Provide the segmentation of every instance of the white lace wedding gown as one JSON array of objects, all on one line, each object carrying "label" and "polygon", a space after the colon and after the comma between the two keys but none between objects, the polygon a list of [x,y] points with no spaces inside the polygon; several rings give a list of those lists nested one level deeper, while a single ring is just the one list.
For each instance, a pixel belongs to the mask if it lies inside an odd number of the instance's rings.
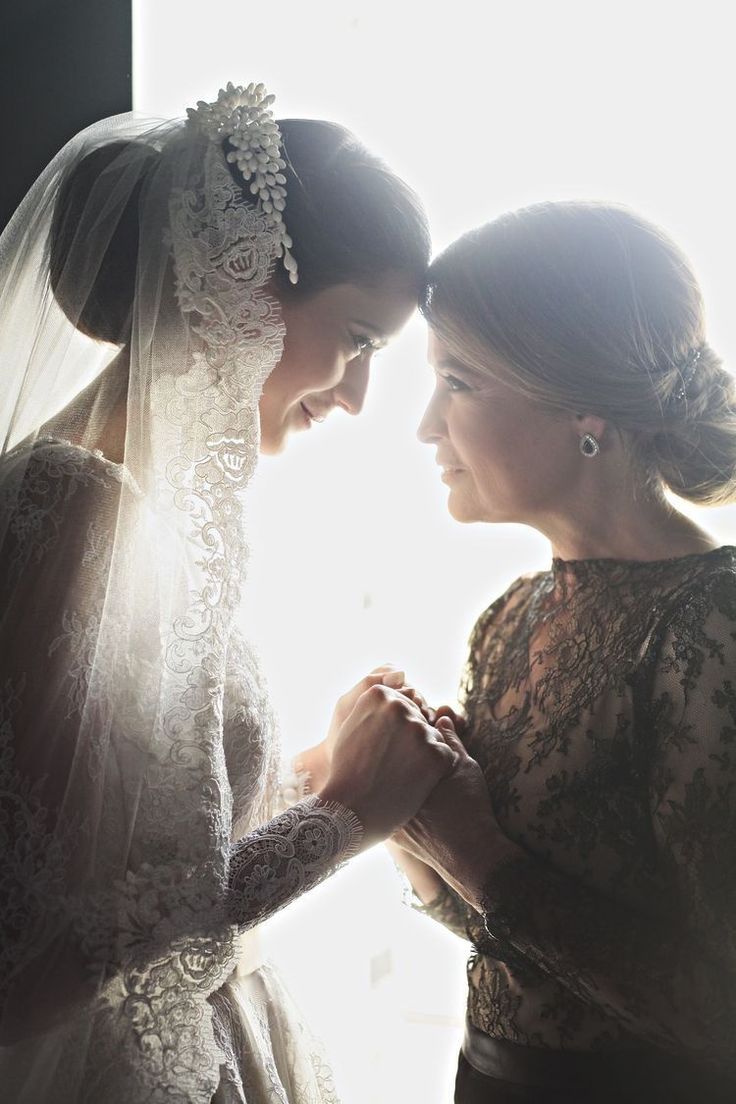
[{"label": "white lace wedding gown", "polygon": [[[231,792],[220,803],[230,814],[231,845],[222,892],[196,875],[188,850],[200,816],[185,787],[168,790],[166,766],[136,746],[136,725],[146,723],[161,645],[141,624],[135,649],[111,662],[108,673],[97,652],[113,547],[122,502],[126,518],[146,529],[147,500],[125,469],[88,450],[48,437],[7,454],[0,468],[0,510],[8,511],[0,555],[2,694],[0,701],[0,899],[2,906],[0,1097],[4,1102],[210,1104],[301,1104],[329,1104],[337,1100],[330,1071],[270,966],[260,963],[250,929],[333,871],[356,847],[361,830],[347,810],[304,801],[268,821],[278,779],[271,711],[252,652],[238,635],[229,640],[227,682],[223,692],[222,739]],[[142,600],[150,584],[144,558],[167,554],[159,539],[138,562]],[[81,716],[99,718],[98,738],[80,747]],[[200,669],[191,696],[212,691]],[[134,835],[129,830],[133,802],[139,803]],[[89,800],[103,792],[103,804]]]}]

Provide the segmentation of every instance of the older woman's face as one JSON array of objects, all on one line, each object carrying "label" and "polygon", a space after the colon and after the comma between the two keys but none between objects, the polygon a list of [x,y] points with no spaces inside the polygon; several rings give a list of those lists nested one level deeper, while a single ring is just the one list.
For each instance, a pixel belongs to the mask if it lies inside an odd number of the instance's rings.
[{"label": "older woman's face", "polygon": [[448,509],[458,521],[521,522],[538,526],[548,517],[558,516],[578,483],[581,461],[573,416],[544,413],[492,375],[493,363],[489,353],[489,374],[480,374],[457,358],[437,334],[430,330],[428,358],[436,373],[436,387],[419,428],[420,441],[436,446],[443,481],[450,487]]}]

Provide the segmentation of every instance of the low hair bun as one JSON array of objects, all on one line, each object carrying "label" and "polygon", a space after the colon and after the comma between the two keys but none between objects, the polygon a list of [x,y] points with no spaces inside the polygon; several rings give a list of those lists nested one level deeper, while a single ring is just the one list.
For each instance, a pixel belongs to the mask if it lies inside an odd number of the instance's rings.
[{"label": "low hair bun", "polygon": [[646,458],[668,488],[679,497],[703,505],[724,505],[736,501],[736,379],[723,365],[716,353],[707,344],[701,346],[696,368],[683,393],[675,392],[665,408],[666,427],[653,435],[645,448]]},{"label": "low hair bun", "polygon": [[113,141],[92,150],[75,165],[61,183],[54,213],[50,241],[50,279],[57,302],[75,327],[92,338],[119,344],[128,341],[138,264],[139,228],[139,206],[142,190],[150,169],[157,161],[158,153],[152,146],[133,141]]}]

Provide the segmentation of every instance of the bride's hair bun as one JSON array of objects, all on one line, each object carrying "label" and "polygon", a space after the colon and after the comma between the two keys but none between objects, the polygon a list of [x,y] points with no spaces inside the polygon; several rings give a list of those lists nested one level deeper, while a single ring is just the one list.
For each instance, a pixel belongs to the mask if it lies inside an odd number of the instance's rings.
[{"label": "bride's hair bun", "polygon": [[148,171],[159,156],[154,148],[135,141],[113,141],[91,151],[72,168],[61,183],[55,206],[50,241],[50,279],[57,301],[77,329],[96,339],[121,344],[128,340],[138,261],[140,197]]}]

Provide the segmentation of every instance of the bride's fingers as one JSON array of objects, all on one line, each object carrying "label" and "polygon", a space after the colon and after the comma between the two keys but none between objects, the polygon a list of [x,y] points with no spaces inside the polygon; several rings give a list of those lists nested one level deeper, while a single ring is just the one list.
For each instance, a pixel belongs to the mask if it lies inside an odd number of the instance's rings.
[{"label": "bride's fingers", "polygon": [[396,669],[391,669],[381,678],[382,684],[394,689],[413,702],[420,710],[427,721],[433,725],[435,718],[435,711],[429,707],[423,696],[413,687],[406,685],[406,672]]},{"label": "bride's fingers", "polygon": [[341,696],[338,702],[338,707],[342,709],[343,713],[347,715],[351,712],[360,696],[375,685],[382,683],[383,676],[379,674],[372,674],[363,677],[358,684]]},{"label": "bride's fingers", "polygon": [[435,712],[427,703],[423,696],[414,687],[406,686],[398,688],[400,693],[416,705],[430,724],[434,724]]}]

